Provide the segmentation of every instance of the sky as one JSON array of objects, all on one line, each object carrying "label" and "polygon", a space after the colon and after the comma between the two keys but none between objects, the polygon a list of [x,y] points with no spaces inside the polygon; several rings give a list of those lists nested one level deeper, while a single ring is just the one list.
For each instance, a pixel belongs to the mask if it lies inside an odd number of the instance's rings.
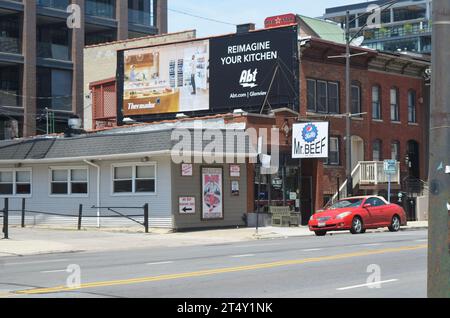
[{"label": "sky", "polygon": [[227,24],[214,22],[186,15],[176,11],[179,11],[220,21],[232,24],[238,24],[251,22],[255,23],[257,28],[262,28],[266,17],[288,13],[296,13],[312,17],[318,17],[323,15],[326,8],[356,3],[365,2],[365,0],[256,0],[168,0],[169,6],[169,32],[174,32],[186,30],[196,29],[198,37],[231,33],[235,32],[235,26]]}]

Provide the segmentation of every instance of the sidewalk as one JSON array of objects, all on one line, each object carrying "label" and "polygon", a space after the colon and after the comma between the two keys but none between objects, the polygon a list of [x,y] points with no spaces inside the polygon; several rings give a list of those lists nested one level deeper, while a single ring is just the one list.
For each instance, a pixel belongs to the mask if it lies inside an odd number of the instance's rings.
[{"label": "sidewalk", "polygon": [[[201,245],[210,245],[231,243],[265,239],[270,239],[309,236],[315,235],[306,227],[287,228],[271,227],[260,228],[257,236],[254,228],[246,228],[202,231],[179,233],[171,233],[166,230],[154,230],[149,234],[142,233],[142,228],[112,229],[92,229],[81,231],[41,228],[22,228],[12,227],[10,231],[10,240],[0,240],[0,257],[13,256],[20,256],[57,253],[90,252],[118,250],[125,250],[131,248],[157,248]],[[424,229],[428,228],[428,222],[410,222],[408,226],[402,228],[403,231]],[[380,229],[367,232],[384,232],[388,229]],[[349,232],[333,232],[337,234]]]}]

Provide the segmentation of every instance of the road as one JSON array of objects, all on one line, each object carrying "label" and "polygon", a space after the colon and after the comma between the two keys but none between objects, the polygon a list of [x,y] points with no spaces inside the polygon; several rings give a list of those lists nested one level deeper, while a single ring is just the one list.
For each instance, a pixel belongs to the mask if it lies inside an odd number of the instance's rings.
[{"label": "road", "polygon": [[[318,297],[322,298],[371,297],[395,298],[400,297],[426,297],[427,230],[393,233],[369,233],[362,235],[341,234],[323,237],[308,237],[254,241],[217,245],[164,248],[142,248],[115,252],[55,254],[24,257],[9,257],[0,259],[0,297],[99,297],[126,298],[130,297],[173,298],[301,298]],[[66,282],[77,283],[66,270],[70,264],[72,269],[80,269],[81,286],[76,289],[69,289]]]}]

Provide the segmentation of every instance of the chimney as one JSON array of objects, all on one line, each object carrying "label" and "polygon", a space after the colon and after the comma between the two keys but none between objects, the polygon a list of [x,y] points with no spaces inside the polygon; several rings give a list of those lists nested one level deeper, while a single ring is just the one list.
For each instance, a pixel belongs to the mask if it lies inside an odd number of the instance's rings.
[{"label": "chimney", "polygon": [[242,34],[247,33],[251,31],[254,31],[256,28],[254,23],[245,23],[247,24],[243,24],[237,25],[237,34]]}]

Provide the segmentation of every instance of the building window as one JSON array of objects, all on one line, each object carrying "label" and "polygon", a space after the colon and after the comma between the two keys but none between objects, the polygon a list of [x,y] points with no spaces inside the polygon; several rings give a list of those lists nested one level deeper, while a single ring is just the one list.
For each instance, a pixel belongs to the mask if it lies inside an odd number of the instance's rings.
[{"label": "building window", "polygon": [[382,141],[378,139],[373,142],[373,161],[382,161]]},{"label": "building window", "polygon": [[399,161],[400,161],[400,142],[398,141],[393,141],[391,144],[391,159],[393,159]]},{"label": "building window", "polygon": [[373,86],[372,89],[372,118],[378,120],[382,119],[381,110],[381,90],[379,86]]},{"label": "building window", "polygon": [[311,111],[315,112],[316,110],[316,82],[317,81],[308,79],[307,82],[307,107],[309,111]]},{"label": "building window", "polygon": [[31,169],[19,170],[12,169],[10,170],[6,170],[0,171],[0,196],[4,196],[8,195],[15,196],[27,196],[31,195]]},{"label": "building window", "polygon": [[51,195],[88,195],[88,168],[55,168],[51,170],[51,189],[50,191]]},{"label": "building window", "polygon": [[308,111],[314,112],[325,113],[339,113],[339,86],[337,82],[329,82],[321,80],[307,79],[307,105]]},{"label": "building window", "polygon": [[352,85],[351,88],[351,104],[352,110],[351,108],[352,114],[361,114],[361,93],[360,86],[358,85]]},{"label": "building window", "polygon": [[328,165],[338,165],[340,164],[339,147],[339,138],[337,137],[330,137],[329,152],[329,156],[325,163]]},{"label": "building window", "polygon": [[156,193],[156,164],[147,164],[143,165],[135,165],[113,166],[113,194],[123,194]]},{"label": "building window", "polygon": [[408,93],[408,122],[411,123],[416,123],[416,93],[414,90],[410,90]]},{"label": "building window", "polygon": [[391,121],[400,121],[399,109],[398,90],[397,88],[391,88],[390,92],[391,116]]}]

